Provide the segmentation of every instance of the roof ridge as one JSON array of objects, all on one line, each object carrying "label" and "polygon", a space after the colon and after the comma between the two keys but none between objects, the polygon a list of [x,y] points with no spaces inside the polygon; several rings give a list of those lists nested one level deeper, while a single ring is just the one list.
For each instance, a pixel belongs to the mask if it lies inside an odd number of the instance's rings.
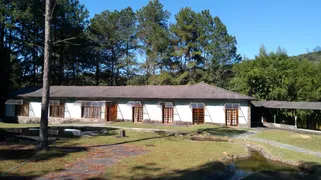
[{"label": "roof ridge", "polygon": [[[120,86],[51,86],[52,90],[50,96],[55,97],[73,97],[77,98],[81,97],[96,98],[158,98],[189,99],[237,99],[250,100],[255,98],[229,90],[218,87],[214,85],[208,84],[204,82],[190,85],[146,85],[138,86],[140,85]],[[28,97],[41,97],[41,91],[32,91],[28,93],[18,93],[17,96]]]},{"label": "roof ridge", "polygon": [[229,90],[216,86],[212,86],[215,88],[217,88],[224,91],[238,95],[243,95],[241,96],[247,97],[252,99],[256,99],[250,96],[239,93]]}]

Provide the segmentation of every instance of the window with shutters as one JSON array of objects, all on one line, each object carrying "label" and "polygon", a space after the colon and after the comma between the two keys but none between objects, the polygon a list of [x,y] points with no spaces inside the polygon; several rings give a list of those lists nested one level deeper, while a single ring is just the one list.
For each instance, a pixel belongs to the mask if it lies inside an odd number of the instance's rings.
[{"label": "window with shutters", "polygon": [[60,103],[58,104],[50,104],[49,107],[49,116],[52,117],[64,117],[65,109],[65,105],[64,103]]},{"label": "window with shutters", "polygon": [[82,106],[82,117],[85,118],[101,118],[101,108],[100,106],[96,107],[98,106]]}]

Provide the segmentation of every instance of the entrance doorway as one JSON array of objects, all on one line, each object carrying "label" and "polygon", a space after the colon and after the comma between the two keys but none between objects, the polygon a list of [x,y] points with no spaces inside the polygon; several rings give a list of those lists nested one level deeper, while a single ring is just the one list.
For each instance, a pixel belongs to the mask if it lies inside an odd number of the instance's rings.
[{"label": "entrance doorway", "polygon": [[132,107],[133,117],[133,122],[142,122],[143,120],[143,108],[141,107]]},{"label": "entrance doorway", "polygon": [[106,112],[105,110],[106,114],[106,117],[107,121],[116,121],[117,119],[117,105],[115,104],[107,104],[106,107]]},{"label": "entrance doorway", "polygon": [[193,124],[204,124],[204,108],[193,108]]},{"label": "entrance doorway", "polygon": [[238,124],[238,109],[234,108],[236,109],[226,109],[226,126],[237,126]]},{"label": "entrance doorway", "polygon": [[162,105],[163,113],[163,123],[173,123],[173,119],[174,113],[173,108],[167,107],[164,106],[166,105]]}]

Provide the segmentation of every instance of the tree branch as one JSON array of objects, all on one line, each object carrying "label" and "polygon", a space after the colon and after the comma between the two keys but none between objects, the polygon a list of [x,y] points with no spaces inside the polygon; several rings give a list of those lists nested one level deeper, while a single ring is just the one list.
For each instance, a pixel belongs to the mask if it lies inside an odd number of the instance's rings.
[{"label": "tree branch", "polygon": [[53,42],[54,45],[60,43],[65,42],[71,40],[76,39],[76,37],[70,37],[72,38],[68,38],[61,40],[59,40],[55,42]]},{"label": "tree branch", "polygon": [[57,0],[56,0],[54,5],[51,11],[50,15],[50,19],[52,19],[52,16],[57,3]]},{"label": "tree branch", "polygon": [[73,43],[66,41],[66,43],[72,45],[76,46],[80,46],[80,44]]}]

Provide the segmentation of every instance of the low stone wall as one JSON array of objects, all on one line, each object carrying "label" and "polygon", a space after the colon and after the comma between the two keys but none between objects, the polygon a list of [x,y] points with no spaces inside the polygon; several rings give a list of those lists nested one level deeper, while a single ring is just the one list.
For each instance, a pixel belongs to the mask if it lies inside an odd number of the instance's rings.
[{"label": "low stone wall", "polygon": [[293,125],[289,125],[283,124],[272,123],[264,122],[263,125],[267,127],[274,127],[288,129],[297,129],[297,127]]},{"label": "low stone wall", "polygon": [[[48,122],[50,124],[60,124],[77,123],[104,123],[106,122],[105,119],[99,119],[81,118],[77,119],[73,118],[57,118],[49,117]],[[18,116],[17,119],[18,123],[26,124],[30,124],[32,123],[37,124],[35,123],[40,123],[40,118],[36,117],[32,117]]]},{"label": "low stone wall", "polygon": [[251,128],[251,124],[249,123],[245,124],[238,124],[238,127],[245,128]]},{"label": "low stone wall", "polygon": [[296,161],[285,160],[285,159],[278,157],[273,156],[265,151],[263,147],[257,144],[256,144],[249,142],[243,141],[245,142],[241,142],[241,144],[250,150],[252,149],[259,152],[260,153],[267,159],[271,161],[279,162],[282,163],[293,166],[299,166],[300,164],[300,162]]},{"label": "low stone wall", "polygon": [[[205,124],[210,124],[224,127],[225,126],[227,125],[224,123],[219,123],[205,122]],[[231,126],[234,127],[249,128],[252,126],[249,124],[238,124],[238,126]]]},{"label": "low stone wall", "polygon": [[163,124],[163,122],[162,121],[150,120],[143,120],[143,123],[152,124]]},{"label": "low stone wall", "polygon": [[173,124],[178,125],[193,125],[193,123],[192,122],[180,121],[174,121]]}]

